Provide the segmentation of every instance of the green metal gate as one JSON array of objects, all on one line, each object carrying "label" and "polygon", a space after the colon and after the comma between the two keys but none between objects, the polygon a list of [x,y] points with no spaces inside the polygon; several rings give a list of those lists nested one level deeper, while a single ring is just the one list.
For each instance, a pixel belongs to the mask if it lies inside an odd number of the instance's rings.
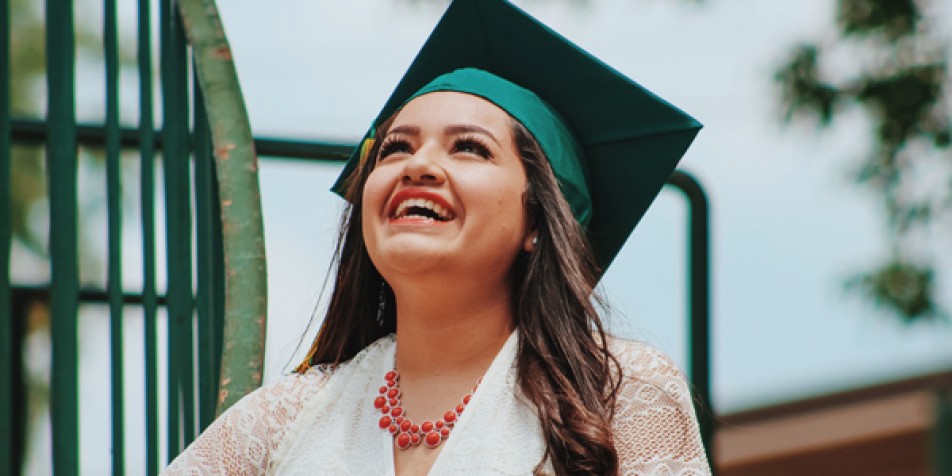
[{"label": "green metal gate", "polygon": [[[222,214],[212,140],[198,77],[203,75],[205,90],[215,92],[216,83],[208,83],[208,69],[217,67],[189,51],[180,10],[203,8],[199,1],[190,6],[158,0],[159,19],[153,18],[155,1],[138,0],[135,70],[138,76],[138,126],[120,126],[120,49],[116,0],[103,1],[102,55],[105,72],[105,124],[92,126],[76,125],[76,30],[72,0],[46,0],[45,41],[47,108],[45,121],[11,118],[11,67],[12,1],[1,0],[0,7],[0,291],[0,412],[0,474],[19,474],[23,465],[28,399],[22,359],[27,320],[31,310],[48,309],[51,370],[49,381],[52,463],[55,474],[70,475],[79,473],[79,432],[78,331],[83,307],[98,306],[108,308],[110,368],[110,403],[111,465],[113,474],[153,474],[176,454],[215,418],[223,337],[225,301]],[[25,148],[44,149],[49,217],[48,282],[30,283],[11,282],[13,190],[11,182],[14,155]],[[86,288],[79,285],[79,232],[84,226],[78,208],[78,164],[80,156],[97,156],[104,162],[108,221],[105,288]],[[123,242],[124,190],[138,190],[141,237],[141,288],[123,288]],[[144,377],[144,421],[126,421],[127,385],[123,380],[127,365]],[[133,432],[143,432],[145,463],[127,463],[126,437]],[[124,329],[134,313],[143,330],[139,343],[124,342]],[[123,182],[123,168],[136,161],[140,175],[134,183]],[[125,362],[124,349],[142,346],[143,362]],[[263,325],[260,333],[244,332],[258,360],[263,349],[254,349],[254,342],[263,342]],[[213,28],[190,32],[194,43],[208,46],[203,32],[221,33]],[[155,93],[161,93],[161,130],[155,131]],[[164,213],[164,248],[157,247],[159,213]],[[154,91],[154,52],[159,49],[159,89]],[[168,358],[165,375],[159,376],[160,344]],[[165,256],[165,289],[159,288],[160,256]],[[160,400],[164,400],[165,426],[159,422]],[[245,116],[228,110],[229,120],[245,120]],[[254,370],[254,362],[245,362],[241,370]],[[157,182],[156,168],[160,163],[163,181]],[[214,17],[200,19],[214,27]],[[152,39],[158,24],[158,46]],[[263,239],[259,225],[256,241]],[[160,381],[166,388],[160,396]],[[165,441],[158,440],[164,428]]]}]

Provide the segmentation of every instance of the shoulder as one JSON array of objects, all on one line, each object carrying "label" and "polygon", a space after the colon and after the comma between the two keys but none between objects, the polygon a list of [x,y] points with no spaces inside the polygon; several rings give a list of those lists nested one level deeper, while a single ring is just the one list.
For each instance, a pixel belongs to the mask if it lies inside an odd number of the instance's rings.
[{"label": "shoulder", "polygon": [[334,373],[333,369],[323,366],[310,367],[305,373],[294,373],[283,376],[273,382],[258,388],[244,397],[236,403],[234,407],[244,407],[248,410],[254,409],[274,411],[277,407],[295,411],[300,409],[308,398],[321,388],[328,377]]},{"label": "shoulder", "polygon": [[622,390],[630,390],[638,389],[644,398],[648,398],[650,394],[656,394],[655,398],[691,403],[692,399],[691,393],[684,374],[669,356],[652,346],[642,342],[609,336],[607,342],[607,347],[619,364],[622,377]]},{"label": "shoulder", "polygon": [[692,395],[684,375],[671,358],[659,350],[645,343],[610,337],[607,342],[608,348],[620,365],[620,383],[617,394],[612,426],[620,464],[620,474],[648,474],[699,475],[710,474],[696,419]]},{"label": "shoulder", "polygon": [[183,452],[172,462],[162,475],[195,474],[261,474],[269,468],[273,454],[285,436],[290,425],[299,414],[308,398],[320,390],[326,380],[333,372],[326,368],[315,367],[302,374],[287,375],[270,384],[258,388],[243,397],[220,416]]}]

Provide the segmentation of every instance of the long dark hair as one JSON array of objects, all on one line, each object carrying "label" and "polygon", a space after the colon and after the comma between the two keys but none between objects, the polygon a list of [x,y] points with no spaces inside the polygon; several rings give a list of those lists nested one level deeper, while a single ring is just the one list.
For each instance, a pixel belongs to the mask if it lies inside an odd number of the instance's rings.
[{"label": "long dark hair", "polygon": [[[618,458],[613,441],[611,422],[621,374],[618,363],[607,348],[607,339],[596,306],[606,307],[595,292],[598,269],[583,232],[562,195],[551,167],[536,141],[521,124],[513,120],[513,136],[527,175],[526,216],[539,238],[533,251],[518,256],[513,271],[512,288],[513,324],[519,331],[519,347],[516,360],[518,385],[525,396],[536,408],[546,445],[546,452],[537,470],[548,460],[558,474],[617,474]],[[379,146],[378,142],[350,176],[345,187],[345,197],[349,203],[343,214],[335,260],[337,265],[336,276],[326,316],[304,362],[295,371],[302,372],[312,365],[335,365],[347,361],[377,339],[396,331],[395,297],[370,260],[363,240],[361,222],[362,188],[373,168]],[[379,126],[377,137],[384,137],[392,120]]]}]

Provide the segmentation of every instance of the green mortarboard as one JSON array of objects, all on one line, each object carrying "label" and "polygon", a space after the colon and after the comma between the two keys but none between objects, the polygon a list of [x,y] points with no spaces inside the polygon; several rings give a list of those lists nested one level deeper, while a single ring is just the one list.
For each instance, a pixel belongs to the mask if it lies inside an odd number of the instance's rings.
[{"label": "green mortarboard", "polygon": [[[549,158],[563,193],[586,232],[599,266],[604,270],[610,264],[671,173],[701,127],[697,121],[598,60],[505,0],[455,0],[441,19],[374,122],[366,138],[371,137],[372,131],[413,97],[437,90],[451,90],[477,94],[497,104],[526,126]],[[332,189],[339,194],[360,159],[361,149],[357,147]],[[526,89],[541,99],[541,109],[523,94]],[[575,136],[573,140],[557,129],[564,125]],[[548,130],[540,124],[554,124],[558,127]],[[493,75],[506,80],[495,82]]]}]

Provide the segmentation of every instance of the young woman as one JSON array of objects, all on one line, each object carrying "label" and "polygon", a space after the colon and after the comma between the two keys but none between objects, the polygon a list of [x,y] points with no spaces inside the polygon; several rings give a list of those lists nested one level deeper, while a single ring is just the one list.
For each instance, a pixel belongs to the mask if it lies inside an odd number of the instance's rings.
[{"label": "young woman", "polygon": [[[524,80],[549,91],[544,97],[510,80],[527,63],[520,59],[457,69],[459,60],[430,62],[427,51],[446,50],[440,31],[458,39],[459,25],[473,29],[472,9],[497,8],[482,18],[513,19],[519,36],[539,28],[549,45],[566,43],[510,5],[498,1],[462,0],[453,4],[335,187],[351,203],[342,222],[336,280],[325,319],[307,358],[297,373],[247,396],[216,421],[168,468],[167,474],[709,474],[688,387],[671,360],[644,344],[609,337],[602,328],[594,292],[599,276],[644,210],[643,196],[657,193],[660,182],[630,190],[646,177],[615,177],[621,169],[599,162],[599,157],[616,155],[611,142],[590,142],[571,105],[559,98],[578,95],[545,88],[550,78]],[[665,130],[664,117],[651,119],[662,141],[616,138],[643,152],[645,175],[661,160],[672,168],[697,128],[692,119],[680,144],[664,146],[685,127]],[[624,84],[641,104],[646,93],[625,79]]]}]

